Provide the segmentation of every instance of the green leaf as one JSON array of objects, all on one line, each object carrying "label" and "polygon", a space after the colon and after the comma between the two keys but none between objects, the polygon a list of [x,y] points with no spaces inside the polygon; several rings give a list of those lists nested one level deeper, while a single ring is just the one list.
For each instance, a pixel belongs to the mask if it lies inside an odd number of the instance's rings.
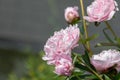
[{"label": "green leaf", "polygon": [[80,77],[74,76],[72,77],[68,80],[83,80],[79,78]]},{"label": "green leaf", "polygon": [[84,35],[84,27],[82,26],[81,25],[80,30],[81,34]]},{"label": "green leaf", "polygon": [[86,79],[84,78],[89,77],[92,75],[90,74],[83,74],[78,76],[82,79]]},{"label": "green leaf", "polygon": [[103,75],[103,80],[111,80],[107,75]]},{"label": "green leaf", "polygon": [[80,75],[84,73],[85,72],[78,71],[80,72],[73,72],[73,75]]},{"label": "green leaf", "polygon": [[99,79],[95,76],[91,74],[83,74],[78,76],[73,76],[69,79],[72,80],[97,80]]},{"label": "green leaf", "polygon": [[79,17],[75,19],[70,23],[68,21],[68,24],[74,25],[79,23],[82,22]]},{"label": "green leaf", "polygon": [[90,68],[88,68],[84,65],[77,62],[75,63],[75,67],[76,67],[85,71],[92,72],[88,69]]},{"label": "green leaf", "polygon": [[73,61],[73,65],[75,63],[77,59],[77,55],[75,55]]},{"label": "green leaf", "polygon": [[89,41],[93,40],[99,36],[98,34],[95,34],[91,36],[86,39],[86,42]]},{"label": "green leaf", "polygon": [[109,46],[111,46],[120,47],[120,45],[119,45],[115,43],[108,43],[102,42],[104,43],[98,43],[94,46],[96,47]]},{"label": "green leaf", "polygon": [[98,80],[98,78],[94,75],[90,74],[92,75],[86,77],[85,80]]},{"label": "green leaf", "polygon": [[87,65],[95,71],[97,70],[93,67],[93,66],[90,61],[89,55],[87,54],[89,54],[86,50],[85,53],[82,57],[82,58],[84,61],[86,65]]},{"label": "green leaf", "polygon": [[89,41],[93,40],[99,36],[98,34],[95,34],[91,36],[86,39],[83,39],[81,36],[80,41],[81,43],[85,44]]},{"label": "green leaf", "polygon": [[84,55],[82,55],[82,60],[83,58],[84,62],[90,66],[90,59],[87,51],[86,50]]},{"label": "green leaf", "polygon": [[120,71],[114,78],[114,80],[120,80]]},{"label": "green leaf", "polygon": [[103,32],[106,38],[110,43],[115,43],[113,41],[106,32],[107,28],[105,28],[104,27]]},{"label": "green leaf", "polygon": [[86,44],[86,42],[84,38],[83,40],[82,36],[79,41],[79,43]]},{"label": "green leaf", "polygon": [[119,45],[120,45],[120,38],[117,37],[115,40],[116,40]]}]

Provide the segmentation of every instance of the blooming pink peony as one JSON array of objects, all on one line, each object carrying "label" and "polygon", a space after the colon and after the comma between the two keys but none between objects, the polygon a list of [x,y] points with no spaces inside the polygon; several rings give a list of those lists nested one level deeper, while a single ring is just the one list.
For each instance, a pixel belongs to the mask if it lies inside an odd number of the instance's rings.
[{"label": "blooming pink peony", "polygon": [[93,55],[91,59],[91,64],[93,64],[93,65],[96,69],[97,71],[101,72],[105,72],[110,68],[114,66],[115,66],[115,68],[119,73],[120,71],[120,52],[116,50],[113,50],[109,49],[111,50],[105,50],[100,53],[101,54]]},{"label": "blooming pink peony", "polygon": [[[48,61],[48,64],[55,64],[56,58],[57,60],[60,55],[66,55],[71,56],[71,49],[72,49],[78,45],[78,43],[80,32],[78,27],[76,26],[78,25],[73,25],[75,26],[70,26],[65,29],[63,29],[57,32],[55,32],[53,36],[49,38],[44,47],[45,54],[47,54],[43,57],[43,61],[44,60]],[[58,57],[56,57],[57,55]]]},{"label": "blooming pink peony", "polygon": [[65,15],[64,13],[65,18],[68,23],[71,23],[79,19],[78,8],[79,7],[67,7],[65,10]]},{"label": "blooming pink peony", "polygon": [[78,25],[73,25],[75,26],[70,26],[65,29],[63,29],[57,32],[55,32],[53,36],[49,38],[44,47],[45,55],[43,58],[43,60],[46,60],[48,64],[51,64],[55,66],[55,70],[54,72],[59,75],[63,75],[68,76],[70,75],[72,70],[73,70],[73,67],[71,55],[71,50],[78,45],[78,43],[80,32],[78,27],[76,26]]},{"label": "blooming pink peony", "polygon": [[94,3],[93,1],[91,5],[87,7],[87,12],[88,16],[84,16],[84,20],[85,19],[90,22],[98,22],[110,20],[112,18],[116,11],[118,11],[117,2],[116,2],[113,0],[95,0]]},{"label": "blooming pink peony", "polygon": [[74,68],[73,66],[71,57],[67,56],[64,58],[63,57],[56,61],[55,67],[55,71],[54,72],[59,75],[61,75],[70,76],[72,71]]}]

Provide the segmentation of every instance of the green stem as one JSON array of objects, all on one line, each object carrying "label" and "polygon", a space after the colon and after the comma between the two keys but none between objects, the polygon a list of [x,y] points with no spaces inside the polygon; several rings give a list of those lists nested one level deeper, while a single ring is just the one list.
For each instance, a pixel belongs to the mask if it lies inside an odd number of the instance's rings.
[{"label": "green stem", "polygon": [[[83,19],[83,24],[85,32],[85,38],[87,39],[88,38],[88,34],[86,22],[84,18]],[[82,13],[82,17],[84,17],[84,9],[83,0],[80,0],[81,9]],[[89,49],[90,55],[91,57],[92,53],[90,49],[90,45],[89,40],[86,44],[88,51]]]},{"label": "green stem", "polygon": [[88,67],[88,68],[95,76],[99,78],[99,80],[104,80],[100,77],[102,76],[98,76],[100,75],[93,70],[87,65],[85,66]]},{"label": "green stem", "polygon": [[116,39],[117,37],[117,36],[110,25],[106,20],[105,23],[107,27],[111,32]]},{"label": "green stem", "polygon": [[108,46],[115,46],[119,48],[120,48],[120,45],[116,43],[98,43],[95,47]]},{"label": "green stem", "polygon": [[87,64],[83,63],[81,59],[80,60],[78,56],[77,58],[80,62],[80,64],[82,64],[86,66],[98,79],[99,77],[99,80],[103,80],[101,77],[101,75],[100,77],[98,73],[97,73],[88,66]]}]

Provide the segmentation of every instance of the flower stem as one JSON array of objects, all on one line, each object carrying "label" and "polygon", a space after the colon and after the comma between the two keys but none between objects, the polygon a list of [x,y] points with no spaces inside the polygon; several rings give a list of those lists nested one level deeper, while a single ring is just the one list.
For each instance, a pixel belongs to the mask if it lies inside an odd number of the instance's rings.
[{"label": "flower stem", "polygon": [[105,23],[107,27],[111,32],[116,39],[117,37],[117,36],[110,25],[106,20]]},{"label": "flower stem", "polygon": [[81,65],[85,65],[98,79],[99,77],[99,80],[103,80],[100,75],[96,72],[90,67],[85,63],[84,63],[80,57],[78,57],[78,55],[73,53],[73,54],[77,59]]},{"label": "flower stem", "polygon": [[99,78],[99,80],[104,80],[100,77],[102,76],[98,76],[100,75],[93,70],[87,65],[85,66],[88,67],[88,68],[95,76]]},{"label": "flower stem", "polygon": [[103,80],[101,76],[96,72],[92,69],[86,64],[83,62],[82,61],[78,56],[77,59],[78,59],[80,64],[85,65],[96,77],[100,79],[98,80]]},{"label": "flower stem", "polygon": [[[85,32],[85,38],[87,39],[88,38],[88,34],[86,22],[84,18],[83,19],[83,24]],[[82,17],[84,17],[84,9],[83,0],[80,0],[81,9],[82,13]],[[88,51],[89,49],[90,55],[91,57],[92,53],[90,49],[90,44],[88,40],[86,44]]]}]

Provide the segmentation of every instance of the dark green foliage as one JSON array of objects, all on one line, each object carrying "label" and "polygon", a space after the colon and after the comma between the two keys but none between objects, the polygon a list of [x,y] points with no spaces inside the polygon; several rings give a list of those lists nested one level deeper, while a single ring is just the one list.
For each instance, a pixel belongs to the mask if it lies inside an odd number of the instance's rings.
[{"label": "dark green foliage", "polygon": [[89,71],[90,72],[89,68],[86,67],[86,66],[79,63],[75,63],[75,67],[76,67],[80,69],[85,71]]},{"label": "dark green foliage", "polygon": [[113,79],[116,80],[120,80],[120,72],[116,75],[115,76]]},{"label": "dark green foliage", "polygon": [[26,66],[27,72],[24,74],[23,75],[21,78],[18,78],[17,75],[16,75],[13,73],[12,73],[9,75],[9,79],[7,80],[64,80],[65,78],[66,77],[58,76],[52,71],[54,71],[53,66],[51,66],[47,65],[45,61],[42,60],[42,56],[43,52],[42,53],[41,51],[39,55],[30,55],[26,63]]}]

